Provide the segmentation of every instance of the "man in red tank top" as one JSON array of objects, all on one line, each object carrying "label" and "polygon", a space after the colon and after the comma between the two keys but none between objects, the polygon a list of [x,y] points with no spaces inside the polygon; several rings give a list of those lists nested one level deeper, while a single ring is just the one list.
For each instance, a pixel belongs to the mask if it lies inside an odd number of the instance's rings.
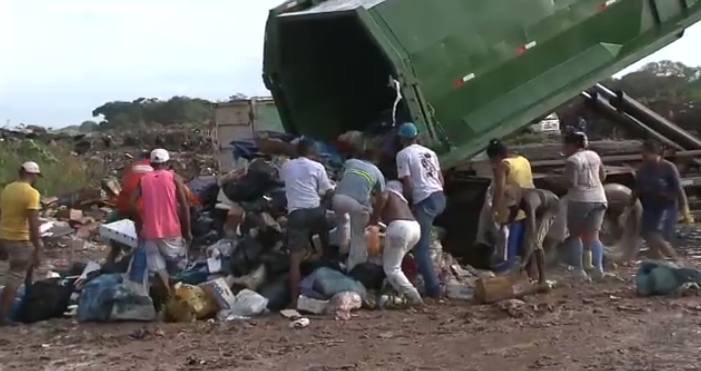
[{"label": "man in red tank top", "polygon": [[[146,250],[148,266],[150,271],[158,273],[166,287],[169,288],[169,276],[168,271],[184,268],[183,263],[187,263],[187,243],[192,240],[189,203],[182,180],[169,169],[168,162],[170,158],[168,152],[163,149],[156,149],[151,152],[150,164],[154,171],[145,173],[132,193],[130,201],[134,218],[135,226],[141,246]],[[140,198],[142,203],[140,213],[137,209],[137,202]]]}]

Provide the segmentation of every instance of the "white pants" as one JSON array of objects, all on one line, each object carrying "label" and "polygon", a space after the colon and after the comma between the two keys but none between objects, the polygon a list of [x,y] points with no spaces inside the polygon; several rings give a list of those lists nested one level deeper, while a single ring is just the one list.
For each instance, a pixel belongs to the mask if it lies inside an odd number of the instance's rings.
[{"label": "white pants", "polygon": [[387,280],[397,291],[405,296],[414,303],[420,302],[421,298],[418,291],[407,278],[403,272],[401,267],[404,257],[419,241],[421,234],[421,229],[418,221],[400,220],[395,220],[388,225],[386,230],[384,251],[383,252],[383,267]]},{"label": "white pants", "polygon": [[355,266],[366,262],[368,258],[367,243],[365,235],[365,230],[369,221],[370,211],[368,207],[361,204],[353,198],[339,194],[334,196],[332,205],[333,209],[337,216],[338,220],[337,238],[340,244],[340,249],[343,254],[350,240],[350,245],[347,250],[349,254],[347,265],[347,271],[352,270]]}]

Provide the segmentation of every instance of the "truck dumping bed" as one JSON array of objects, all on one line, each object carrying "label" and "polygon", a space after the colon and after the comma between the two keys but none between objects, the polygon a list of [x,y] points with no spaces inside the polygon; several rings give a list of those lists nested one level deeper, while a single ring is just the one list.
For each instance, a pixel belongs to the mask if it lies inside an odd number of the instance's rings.
[{"label": "truck dumping bed", "polygon": [[701,19],[701,0],[542,0],[532,1],[494,0],[490,1],[450,0],[435,1],[413,0],[300,0],[288,2],[272,10],[267,23],[263,78],[275,100],[287,130],[329,140],[348,130],[362,130],[380,121],[393,106],[397,94],[390,84],[390,77],[398,82],[403,98],[399,121],[412,120],[421,126],[428,142],[438,152],[445,167],[451,168],[480,151],[490,138],[505,136],[527,125],[535,118],[553,109],[607,77],[681,37],[684,29]]}]

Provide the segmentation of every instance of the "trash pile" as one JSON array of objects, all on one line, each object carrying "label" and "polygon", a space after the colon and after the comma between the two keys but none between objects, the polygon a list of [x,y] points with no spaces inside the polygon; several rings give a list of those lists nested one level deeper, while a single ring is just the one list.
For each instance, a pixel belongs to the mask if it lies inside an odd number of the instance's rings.
[{"label": "trash pile", "polygon": [[[100,224],[108,215],[121,188],[115,180],[105,179],[100,189],[84,189],[59,198],[45,199],[46,232],[76,244],[95,237],[123,247],[126,253],[114,263],[72,263],[69,270],[52,272],[49,278],[33,282],[29,279],[18,292],[12,319],[27,323],[68,315],[76,317],[79,322],[154,321],[162,314],[162,320],[177,322],[216,319],[222,321],[241,320],[278,311],[291,320],[291,327],[304,327],[310,322],[299,313],[328,314],[340,319],[349,319],[354,309],[399,309],[408,307],[409,302],[386,282],[379,252],[348,272],[341,258],[347,251],[339,250],[339,256],[307,259],[302,266],[302,278],[296,308],[286,310],[292,301],[288,284],[289,258],[285,242],[287,214],[284,186],[279,177],[280,168],[294,152],[295,137],[277,133],[264,133],[248,141],[235,141],[234,159],[244,160],[240,168],[227,174],[194,177],[186,185],[199,202],[191,211],[193,239],[188,256],[174,252],[168,257],[174,261],[168,288],[148,272],[146,251],[138,245],[133,222],[127,219]],[[451,256],[443,251],[441,243],[442,231],[436,227],[432,232],[431,257],[449,298],[490,302],[519,295],[512,288],[522,277],[496,277],[490,272],[462,266]],[[317,142],[318,151],[333,180],[343,164],[343,154],[334,146]],[[410,253],[404,259],[402,270],[417,287],[423,287],[413,257]],[[329,210],[326,216],[332,229],[337,217]],[[354,141],[365,140],[350,132],[341,137]],[[313,249],[320,251],[318,238],[312,238]]]}]

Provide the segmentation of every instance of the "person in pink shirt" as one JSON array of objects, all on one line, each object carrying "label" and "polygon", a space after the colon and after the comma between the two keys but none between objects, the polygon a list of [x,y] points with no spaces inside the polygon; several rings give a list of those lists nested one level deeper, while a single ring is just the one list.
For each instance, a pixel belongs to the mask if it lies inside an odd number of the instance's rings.
[{"label": "person in pink shirt", "polygon": [[[146,251],[149,270],[158,274],[162,279],[166,289],[170,288],[168,272],[176,268],[185,268],[181,266],[173,267],[180,262],[187,262],[187,244],[192,241],[189,205],[184,186],[179,178],[169,168],[168,163],[170,159],[168,151],[164,149],[154,149],[150,155],[150,165],[154,170],[143,175],[131,195],[130,202],[135,219],[135,226],[140,244]],[[138,213],[137,202],[140,198],[142,205]]]}]

